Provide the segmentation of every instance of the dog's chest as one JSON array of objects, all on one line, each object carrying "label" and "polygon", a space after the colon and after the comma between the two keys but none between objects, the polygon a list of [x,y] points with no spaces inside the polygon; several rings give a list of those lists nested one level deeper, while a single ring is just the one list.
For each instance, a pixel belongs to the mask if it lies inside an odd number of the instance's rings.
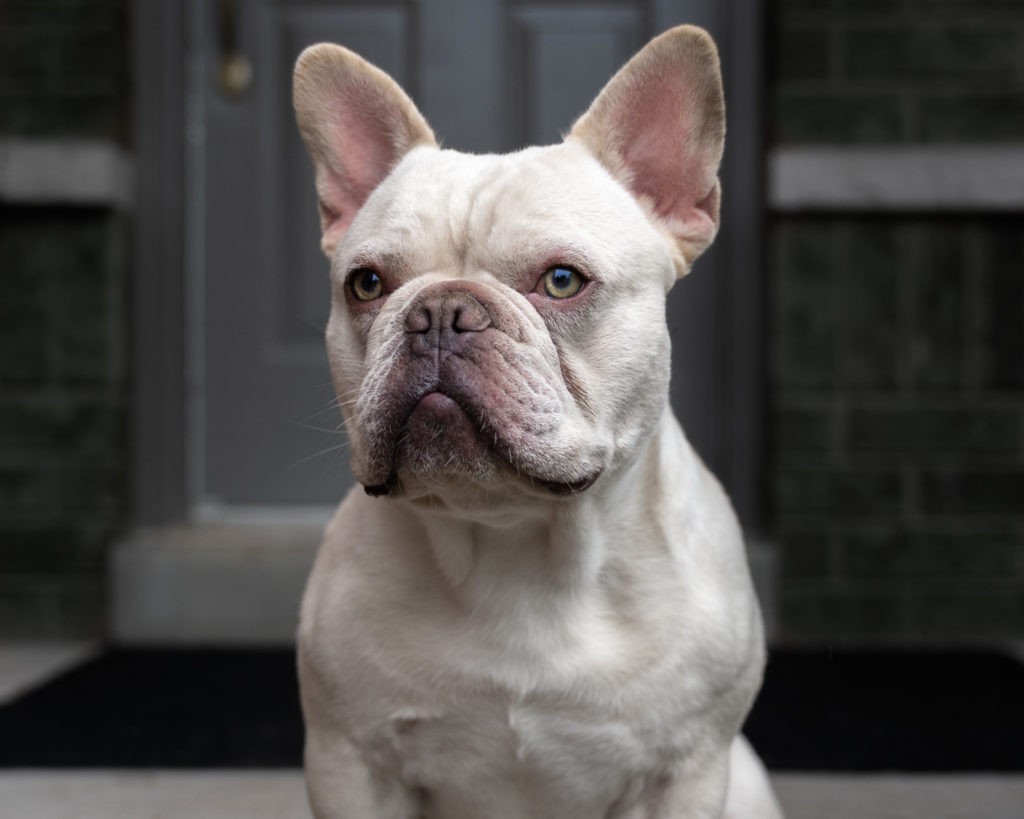
[{"label": "dog's chest", "polygon": [[[394,713],[376,735],[377,751],[392,770],[398,769],[407,785],[423,790],[438,809],[437,815],[487,815],[487,805],[497,797],[519,803],[524,816],[604,815],[608,807],[664,769],[679,750],[667,748],[659,731],[639,714],[634,719],[612,716],[596,706],[538,701],[504,702],[494,699],[483,699],[455,712],[414,708]],[[479,813],[464,813],[466,805],[478,805]],[[445,806],[460,806],[456,811],[444,810]],[[671,745],[683,738],[674,735]]]}]

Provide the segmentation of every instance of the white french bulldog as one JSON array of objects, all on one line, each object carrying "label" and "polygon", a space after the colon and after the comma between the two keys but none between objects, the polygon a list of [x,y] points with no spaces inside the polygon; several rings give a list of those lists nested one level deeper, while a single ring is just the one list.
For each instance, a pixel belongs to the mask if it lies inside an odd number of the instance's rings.
[{"label": "white french bulldog", "polygon": [[306,774],[313,812],[322,819],[572,819],[641,817],[766,819],[780,815],[761,764],[737,733],[760,684],[765,656],[762,628],[737,521],[723,490],[694,453],[667,404],[671,348],[664,315],[666,292],[711,242],[717,230],[724,108],[717,52],[705,31],[681,26],[654,39],[612,79],[562,144],[488,157],[441,150],[423,117],[392,79],[348,50],[324,43],[305,50],[295,68],[294,101],[300,130],[315,165],[325,253],[331,261],[332,309],[326,336],[332,376],[351,442],[353,473],[366,490],[350,492],[329,525],[304,597],[299,634],[299,666],[306,731]]}]

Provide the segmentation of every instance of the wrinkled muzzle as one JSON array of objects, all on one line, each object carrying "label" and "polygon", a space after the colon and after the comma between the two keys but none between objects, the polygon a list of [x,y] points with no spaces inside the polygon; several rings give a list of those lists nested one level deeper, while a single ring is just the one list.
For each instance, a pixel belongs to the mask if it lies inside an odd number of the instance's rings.
[{"label": "wrinkled muzzle", "polygon": [[593,483],[602,470],[602,454],[561,374],[558,351],[542,326],[529,320],[523,308],[495,287],[466,280],[444,280],[426,284],[390,319],[385,340],[369,351],[368,370],[353,418],[362,443],[353,469],[370,495],[390,494],[409,482],[438,488],[467,479],[481,483],[516,478],[557,494],[581,491]]}]

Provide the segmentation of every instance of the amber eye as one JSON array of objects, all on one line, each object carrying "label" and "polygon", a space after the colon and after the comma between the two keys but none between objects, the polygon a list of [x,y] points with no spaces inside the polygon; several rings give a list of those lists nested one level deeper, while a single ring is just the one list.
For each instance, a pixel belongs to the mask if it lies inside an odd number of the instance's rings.
[{"label": "amber eye", "polygon": [[580,273],[568,266],[557,265],[548,269],[542,278],[544,292],[553,299],[565,299],[576,295],[582,288],[586,281]]},{"label": "amber eye", "polygon": [[361,301],[371,301],[383,296],[383,283],[379,274],[371,268],[358,268],[348,275],[351,289],[356,298]]}]

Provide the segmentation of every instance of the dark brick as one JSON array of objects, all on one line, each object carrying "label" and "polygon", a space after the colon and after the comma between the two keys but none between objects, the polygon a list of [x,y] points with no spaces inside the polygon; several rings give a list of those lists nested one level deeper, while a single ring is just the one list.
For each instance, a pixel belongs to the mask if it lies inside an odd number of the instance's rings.
[{"label": "dark brick", "polygon": [[843,245],[841,276],[843,297],[842,319],[844,326],[842,378],[845,384],[857,387],[890,387],[896,384],[899,364],[899,279],[905,273],[897,228],[884,222],[848,222],[842,231]]},{"label": "dark brick", "polygon": [[29,578],[20,578],[8,579],[0,576],[0,640],[15,640],[57,638],[59,631],[57,608],[54,595],[45,583]]},{"label": "dark brick", "polygon": [[63,253],[54,263],[59,271],[60,303],[58,311],[64,378],[76,382],[103,383],[107,381],[112,352],[110,345],[109,328],[113,320],[109,278],[116,274],[110,252],[110,228],[105,221],[77,225],[67,236]]},{"label": "dark brick", "polygon": [[931,533],[891,530],[875,531],[848,530],[839,533],[841,569],[850,579],[885,580],[943,583],[959,588],[962,583],[980,581],[1014,583],[1024,579],[1021,573],[1024,539],[1010,534],[982,530],[962,532],[936,531]]},{"label": "dark brick", "polygon": [[901,0],[832,0],[832,9],[842,15],[852,16],[865,14],[876,18],[880,13],[892,15],[897,20],[902,11]]},{"label": "dark brick", "polygon": [[813,15],[830,11],[832,6],[832,0],[784,0],[784,2],[775,2],[771,7],[780,24],[784,25],[789,22],[802,19],[809,14]]},{"label": "dark brick", "polygon": [[946,469],[923,471],[921,478],[922,507],[926,513],[942,515],[988,515],[1024,517],[1024,470],[999,470]]},{"label": "dark brick", "polygon": [[22,93],[4,93],[0,90],[0,132],[11,135],[52,137],[57,136],[126,140],[128,124],[126,112],[122,102],[115,95],[105,94],[80,95],[61,92],[26,95]]},{"label": "dark brick", "polygon": [[51,280],[47,272],[32,264],[31,251],[19,235],[17,220],[10,219],[10,209],[0,209],[0,257],[6,259],[0,281],[0,382],[45,381],[49,373],[49,359],[46,339],[52,331]]},{"label": "dark brick", "polygon": [[39,398],[10,405],[0,405],[0,449],[58,451],[62,453],[109,453],[121,451],[126,441],[125,416],[123,407],[104,404],[78,403],[67,400],[45,400]]},{"label": "dark brick", "polygon": [[873,451],[921,454],[946,453],[1001,455],[1024,452],[1024,444],[1021,440],[1021,429],[1024,424],[1024,400],[1020,408],[1014,409],[931,409],[924,405],[899,409],[879,409],[857,408],[850,411],[846,428],[845,448],[853,452]]},{"label": "dark brick", "polygon": [[5,86],[17,82],[45,80],[56,83],[61,75],[61,53],[66,34],[57,28],[35,28],[27,31],[21,28],[0,28],[0,77]]},{"label": "dark brick", "polygon": [[829,409],[803,409],[783,408],[774,410],[771,423],[773,451],[784,459],[788,454],[810,452],[824,452],[832,447],[833,436],[832,431],[835,420],[835,412]]},{"label": "dark brick", "polygon": [[0,383],[40,383],[46,380],[50,371],[50,358],[46,344],[46,332],[49,324],[47,313],[33,305],[21,310],[16,304],[8,303],[8,308],[0,307]]},{"label": "dark brick", "polygon": [[797,29],[783,29],[774,40],[774,63],[778,82],[784,83],[790,80],[827,79],[830,65],[828,31],[822,28],[799,28]]},{"label": "dark brick", "polygon": [[[112,255],[110,217],[103,213],[60,210],[21,213],[9,208],[3,214],[11,218],[0,232],[0,252],[11,261],[0,286],[0,322],[5,340],[0,377],[19,380],[60,376],[82,382],[107,382],[112,354],[108,329],[112,323],[123,323],[123,316],[113,314],[109,277],[117,274]],[[52,372],[51,342],[55,335],[62,372]]]},{"label": "dark brick", "polygon": [[1015,79],[1018,42],[1017,33],[1012,29],[970,25],[925,25],[908,23],[905,28],[851,29],[845,33],[846,68],[850,77],[857,79],[872,79],[888,83],[899,80],[921,83],[950,78],[962,86],[988,87],[994,83],[1008,84]]},{"label": "dark brick", "polygon": [[0,469],[0,522],[67,524],[76,521],[78,526],[87,526],[119,520],[126,506],[126,484],[124,467],[119,464],[114,466],[71,461],[62,463],[52,461],[44,464],[30,463],[23,466],[6,466]]},{"label": "dark brick", "polygon": [[103,282],[87,281],[83,275],[66,291],[61,310],[63,320],[61,324],[62,376],[67,383],[104,384],[111,380],[111,369],[114,353],[110,345],[109,331],[110,321],[108,298]]},{"label": "dark brick", "polygon": [[892,470],[813,467],[794,467],[777,468],[771,481],[777,512],[783,518],[793,515],[817,514],[864,515],[892,515],[901,509],[901,481],[899,473]]},{"label": "dark brick", "polygon": [[831,577],[833,572],[832,549],[830,537],[827,531],[804,532],[783,533],[779,539],[780,575],[784,582],[825,581]]},{"label": "dark brick", "polygon": [[918,228],[924,251],[919,266],[914,270],[916,322],[911,328],[911,382],[917,385],[933,387],[950,387],[959,385],[963,379],[964,318],[965,288],[964,271],[967,265],[965,252],[966,238],[962,224],[941,220]]},{"label": "dark brick", "polygon": [[52,469],[33,465],[20,467],[8,466],[0,468],[0,519],[10,516],[22,516],[33,513],[40,516],[51,514],[59,505],[60,494],[57,476]]},{"label": "dark brick", "polygon": [[94,639],[104,636],[104,608],[102,578],[59,578],[25,575],[16,577],[0,577],[0,640],[81,639]]},{"label": "dark brick", "polygon": [[55,604],[56,608],[57,629],[62,639],[92,639],[104,635],[106,620],[106,603],[103,585],[100,577],[91,577],[72,583],[62,584],[57,591]]},{"label": "dark brick", "polygon": [[127,20],[129,5],[125,0],[4,0],[0,13],[0,24],[12,26],[39,26],[75,28],[85,25],[125,25]]},{"label": "dark brick", "polygon": [[62,528],[20,529],[5,527],[0,531],[0,574],[33,575],[102,574],[111,533],[103,528],[90,530],[84,527],[67,526]]},{"label": "dark brick", "polygon": [[832,381],[834,333],[832,308],[831,231],[827,222],[789,220],[779,224],[776,230],[777,323],[779,342],[776,365],[779,384],[790,386],[824,385]]},{"label": "dark brick", "polygon": [[1019,639],[1024,632],[1024,595],[1018,591],[994,590],[983,591],[922,594],[915,600],[911,610],[911,629],[915,634],[925,638],[982,640]]},{"label": "dark brick", "polygon": [[44,314],[53,325],[35,341],[42,347],[47,334],[59,332],[67,376],[89,380],[104,380],[110,355],[107,329],[112,322],[123,323],[123,317],[112,314],[109,277],[118,274],[112,254],[110,217],[101,213],[56,210],[12,215],[12,223],[0,238],[0,248],[11,260],[12,280],[2,286],[11,313]]},{"label": "dark brick", "polygon": [[786,144],[832,144],[893,143],[906,141],[906,128],[902,100],[898,95],[853,93],[841,95],[824,90],[813,93],[783,91],[774,93],[771,103],[771,142]]},{"label": "dark brick", "polygon": [[120,28],[103,26],[78,29],[74,37],[68,39],[63,45],[61,57],[61,67],[63,71],[77,78],[104,78],[115,88],[119,86],[126,68],[126,50],[123,45],[124,33]]},{"label": "dark brick", "polygon": [[1015,93],[986,92],[969,95],[964,93],[937,95],[924,95],[917,103],[918,139],[928,143],[968,143],[1017,142],[1024,141],[1024,89]]},{"label": "dark brick", "polygon": [[798,641],[810,640],[831,642],[880,641],[903,638],[906,630],[906,618],[902,600],[891,595],[830,592],[824,593],[783,593],[780,608],[780,639]]},{"label": "dark brick", "polygon": [[60,473],[59,488],[60,508],[65,511],[99,516],[99,520],[105,520],[125,507],[126,491],[126,481],[123,466],[106,466],[83,464],[76,464],[62,469]]},{"label": "dark brick", "polygon": [[123,140],[127,138],[130,95],[130,4],[124,0],[29,3],[7,0],[0,4],[0,132],[11,135],[101,137]]},{"label": "dark brick", "polygon": [[[972,15],[996,13],[997,19],[1007,23],[1024,20],[1024,12],[1018,0],[872,0],[877,3],[887,3],[900,7],[906,11],[912,20],[922,15],[946,13],[957,19],[961,18],[966,14]],[[853,7],[861,0],[834,0],[841,6]]]},{"label": "dark brick", "polygon": [[1019,389],[1024,387],[1024,220],[1015,220],[991,233],[990,283],[988,297],[989,316],[987,337],[984,344],[988,359],[988,383],[993,387]]}]

